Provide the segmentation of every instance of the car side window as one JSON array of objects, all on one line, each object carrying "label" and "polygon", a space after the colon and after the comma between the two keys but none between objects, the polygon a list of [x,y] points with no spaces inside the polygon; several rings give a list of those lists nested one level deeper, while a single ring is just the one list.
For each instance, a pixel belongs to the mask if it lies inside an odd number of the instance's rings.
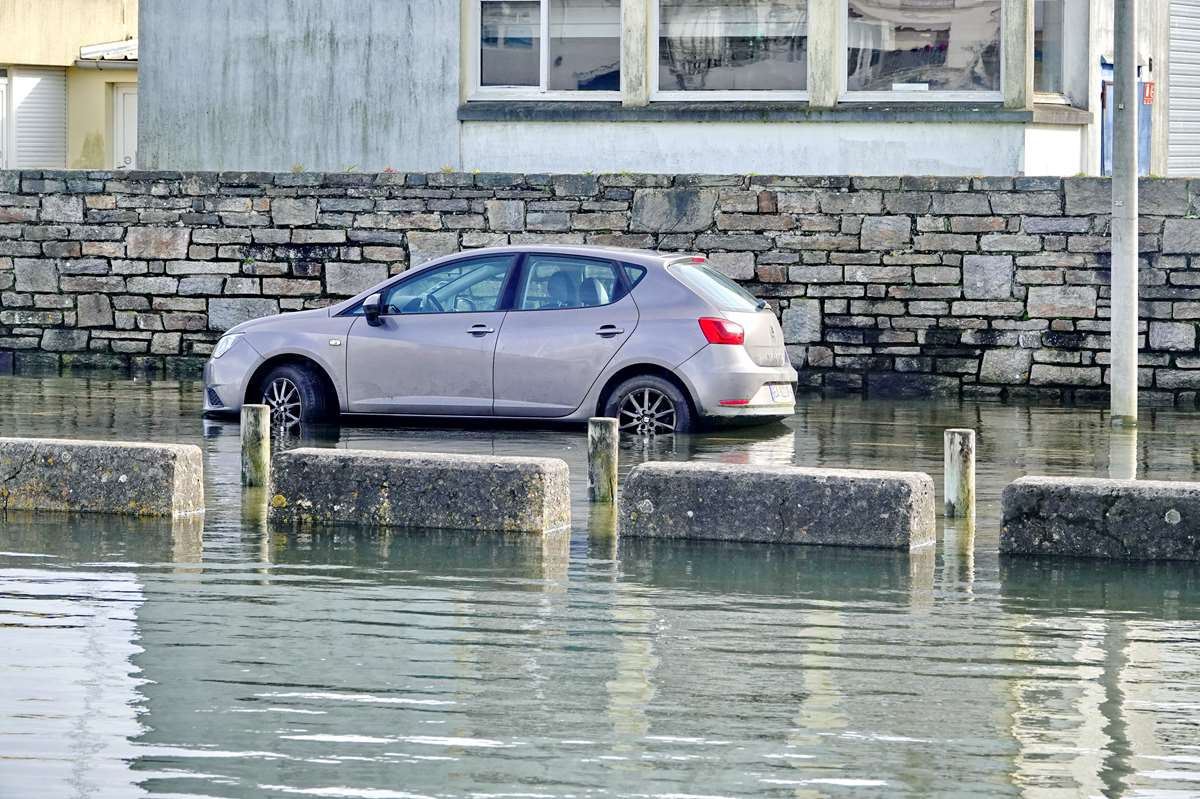
[{"label": "car side window", "polygon": [[515,257],[506,255],[469,259],[434,268],[411,279],[402,281],[385,290],[381,299],[382,313],[392,315],[431,313],[464,313],[496,311],[500,305],[506,279],[515,261]]},{"label": "car side window", "polygon": [[526,257],[523,282],[518,292],[516,310],[550,310],[606,306],[620,299],[623,289],[615,264],[606,261],[551,254],[531,254]]}]

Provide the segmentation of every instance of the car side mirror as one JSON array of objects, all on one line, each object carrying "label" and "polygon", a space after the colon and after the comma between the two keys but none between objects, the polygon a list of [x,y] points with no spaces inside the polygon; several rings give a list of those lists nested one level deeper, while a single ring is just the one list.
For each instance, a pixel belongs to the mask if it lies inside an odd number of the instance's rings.
[{"label": "car side mirror", "polygon": [[381,316],[382,312],[381,303],[381,296],[378,292],[365,299],[362,306],[365,319],[370,326],[382,326]]}]

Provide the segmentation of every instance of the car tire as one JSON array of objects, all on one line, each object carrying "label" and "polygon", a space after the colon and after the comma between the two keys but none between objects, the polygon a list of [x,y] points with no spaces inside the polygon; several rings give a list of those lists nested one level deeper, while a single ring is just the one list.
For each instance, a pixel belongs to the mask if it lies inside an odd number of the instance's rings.
[{"label": "car tire", "polygon": [[262,404],[268,405],[271,409],[272,426],[287,428],[302,424],[327,422],[331,418],[333,409],[324,383],[312,368],[297,364],[285,364],[274,367],[261,380],[258,395]]},{"label": "car tire", "polygon": [[[611,392],[604,406],[604,414],[611,418],[617,418],[620,432],[638,435],[656,435],[694,432],[696,421],[688,399],[680,388],[672,382],[656,375],[641,375],[623,381]],[[670,403],[669,413],[665,404]]]}]

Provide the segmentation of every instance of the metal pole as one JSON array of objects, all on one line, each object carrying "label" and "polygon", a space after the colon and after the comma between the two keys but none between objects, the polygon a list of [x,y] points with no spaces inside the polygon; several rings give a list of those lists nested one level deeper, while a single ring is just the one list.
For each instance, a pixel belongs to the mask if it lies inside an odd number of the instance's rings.
[{"label": "metal pole", "polygon": [[270,479],[271,449],[270,437],[271,417],[269,405],[243,405],[241,411],[241,465],[242,485],[249,487],[262,487],[267,485]]},{"label": "metal pole", "polygon": [[944,432],[944,515],[948,518],[974,518],[975,512],[975,431],[968,429],[949,429]]},{"label": "metal pole", "polygon": [[617,419],[599,417],[588,420],[588,483],[589,497],[593,502],[606,503],[615,501],[617,494],[617,473],[619,432]]},{"label": "metal pole", "polygon": [[1139,0],[1114,0],[1114,134],[1112,188],[1113,204],[1111,226],[1111,362],[1110,373],[1111,395],[1111,421],[1114,426],[1133,426],[1137,425],[1138,405],[1138,116],[1140,100],[1138,92],[1137,16]]}]

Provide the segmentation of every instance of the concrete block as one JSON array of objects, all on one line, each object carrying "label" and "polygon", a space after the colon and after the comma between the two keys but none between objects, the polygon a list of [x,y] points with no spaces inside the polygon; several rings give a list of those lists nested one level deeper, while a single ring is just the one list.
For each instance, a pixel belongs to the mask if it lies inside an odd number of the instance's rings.
[{"label": "concrete block", "polygon": [[190,445],[82,441],[46,439],[0,438],[0,510],[45,511],[176,517],[204,513],[203,469],[201,449]]},{"label": "concrete block", "polygon": [[692,463],[656,462],[638,465],[627,479],[620,503],[621,536],[911,549],[934,543],[936,530],[934,485],[930,476],[918,473]]},{"label": "concrete block", "polygon": [[279,454],[273,462],[270,517],[274,522],[301,525],[347,524],[373,526],[541,533],[560,530],[570,525],[570,501],[567,464],[559,459],[500,457],[337,449],[301,448]]},{"label": "concrete block", "polygon": [[1200,483],[1096,479],[1029,476],[1011,483],[1002,494],[1003,520],[999,551],[1010,554],[1104,558],[1126,560],[1200,560]]}]

